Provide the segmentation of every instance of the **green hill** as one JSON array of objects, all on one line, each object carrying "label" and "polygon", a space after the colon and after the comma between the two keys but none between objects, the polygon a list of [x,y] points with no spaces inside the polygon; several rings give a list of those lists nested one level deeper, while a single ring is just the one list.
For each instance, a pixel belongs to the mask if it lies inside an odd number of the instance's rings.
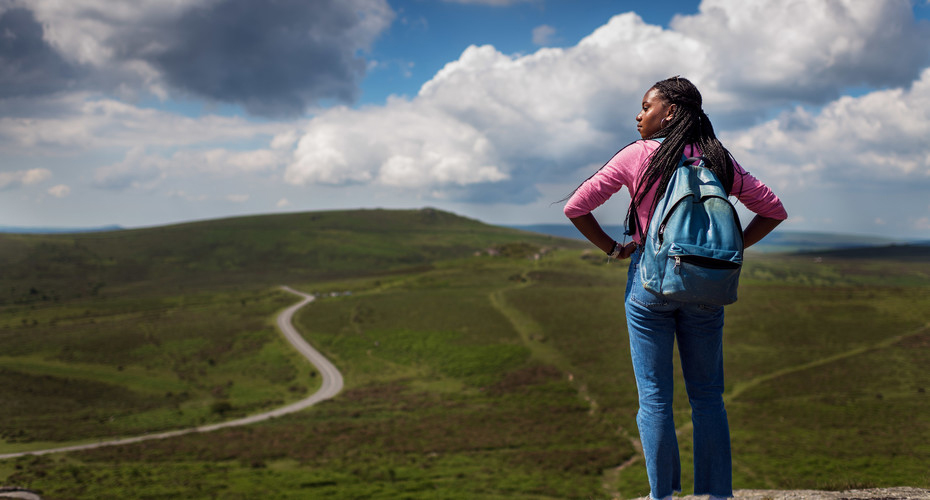
[{"label": "green hill", "polygon": [[231,218],[150,228],[92,233],[39,235],[0,234],[0,279],[6,285],[0,293],[0,303],[20,303],[124,292],[127,288],[190,287],[211,287],[227,285],[269,286],[284,283],[394,272],[403,269],[431,266],[436,261],[467,256],[482,251],[521,242],[536,249],[553,245],[583,247],[582,243],[483,224],[478,221],[432,209],[406,211],[362,210],[302,213]]},{"label": "green hill", "polygon": [[837,249],[828,249],[804,252],[801,254],[818,258],[869,260],[890,260],[923,262],[930,261],[930,244],[898,244],[881,246]]}]

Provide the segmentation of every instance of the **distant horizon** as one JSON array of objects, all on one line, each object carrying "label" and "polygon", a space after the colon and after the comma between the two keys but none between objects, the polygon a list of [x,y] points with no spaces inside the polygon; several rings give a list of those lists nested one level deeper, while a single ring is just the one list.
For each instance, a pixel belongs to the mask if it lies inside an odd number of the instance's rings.
[{"label": "distant horizon", "polygon": [[[571,222],[567,220],[563,222],[511,223],[495,223],[458,213],[433,207],[386,208],[380,207],[357,207],[359,208],[307,210],[284,212],[241,214],[176,221],[167,223],[135,226],[126,226],[118,224],[112,224],[77,226],[36,226],[0,225],[0,234],[59,234],[100,232],[145,229],[246,217],[257,217],[318,212],[326,212],[378,210],[396,211],[433,209],[451,213],[457,216],[473,219],[489,225],[518,229],[541,228],[546,226],[573,229]],[[777,227],[772,234],[793,235],[826,235],[842,237],[874,239],[890,243],[917,243],[930,241],[930,238],[896,236],[876,233],[823,231]],[[607,224],[601,224],[606,231],[619,234],[624,229],[621,224]],[[566,235],[578,239],[583,239],[580,234],[575,235],[566,230]]]}]

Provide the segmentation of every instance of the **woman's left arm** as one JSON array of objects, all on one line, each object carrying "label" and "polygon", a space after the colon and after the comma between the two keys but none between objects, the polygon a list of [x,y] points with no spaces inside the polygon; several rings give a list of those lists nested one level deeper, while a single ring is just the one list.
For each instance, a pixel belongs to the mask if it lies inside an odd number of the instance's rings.
[{"label": "woman's left arm", "polygon": [[739,200],[750,210],[756,214],[743,231],[744,248],[747,248],[759,242],[784,220],[789,217],[781,201],[771,189],[737,164],[735,164],[736,171],[735,180],[733,188]]}]

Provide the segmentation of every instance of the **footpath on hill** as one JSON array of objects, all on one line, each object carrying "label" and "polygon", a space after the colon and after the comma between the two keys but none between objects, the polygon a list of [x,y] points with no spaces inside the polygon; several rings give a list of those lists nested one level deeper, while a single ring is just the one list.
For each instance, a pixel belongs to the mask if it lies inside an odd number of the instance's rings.
[{"label": "footpath on hill", "polygon": [[6,454],[0,454],[0,460],[25,456],[85,450],[180,436],[192,433],[212,431],[225,428],[247,425],[296,412],[333,397],[343,389],[343,377],[334,365],[305,341],[292,324],[292,318],[299,309],[315,300],[315,296],[298,291],[286,286],[281,286],[283,290],[302,297],[301,301],[282,311],[277,318],[277,324],[282,333],[292,346],[316,367],[322,378],[322,384],[318,391],[306,398],[288,405],[262,413],[230,421],[190,428],[85,444]]}]

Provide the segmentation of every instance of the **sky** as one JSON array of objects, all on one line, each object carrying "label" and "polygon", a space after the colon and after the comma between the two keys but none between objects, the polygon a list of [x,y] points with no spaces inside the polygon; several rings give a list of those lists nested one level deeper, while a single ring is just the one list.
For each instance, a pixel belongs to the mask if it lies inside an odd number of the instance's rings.
[{"label": "sky", "polygon": [[[649,2],[585,0],[135,0],[0,0],[0,226],[42,227],[152,226],[241,215],[360,208],[438,208],[494,224],[566,223],[560,201],[628,142],[638,139],[635,120],[644,92],[656,81],[679,74],[692,80],[703,93],[704,107],[722,141],[739,163],[779,194],[790,216],[779,229],[875,235],[906,239],[930,239],[930,0],[722,0]],[[603,224],[621,224],[630,197],[622,191],[595,212]]]}]

